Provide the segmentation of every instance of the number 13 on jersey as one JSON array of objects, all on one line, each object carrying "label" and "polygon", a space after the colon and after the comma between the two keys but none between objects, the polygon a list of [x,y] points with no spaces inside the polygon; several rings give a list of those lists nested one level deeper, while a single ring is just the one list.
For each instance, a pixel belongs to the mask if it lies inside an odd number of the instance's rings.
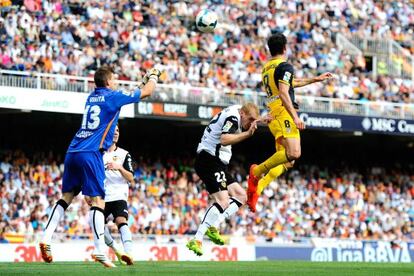
[{"label": "number 13 on jersey", "polygon": [[94,130],[98,127],[100,123],[100,119],[99,117],[101,110],[100,106],[98,105],[86,105],[83,116],[82,123],[82,129],[85,129]]}]

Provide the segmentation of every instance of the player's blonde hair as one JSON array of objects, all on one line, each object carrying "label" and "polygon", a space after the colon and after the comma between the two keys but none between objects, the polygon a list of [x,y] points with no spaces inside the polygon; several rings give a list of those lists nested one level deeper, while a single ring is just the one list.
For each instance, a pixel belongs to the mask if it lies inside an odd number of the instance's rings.
[{"label": "player's blonde hair", "polygon": [[249,115],[256,119],[258,118],[260,114],[258,106],[256,104],[249,102],[247,103],[245,103],[241,108],[241,109],[244,113]]}]

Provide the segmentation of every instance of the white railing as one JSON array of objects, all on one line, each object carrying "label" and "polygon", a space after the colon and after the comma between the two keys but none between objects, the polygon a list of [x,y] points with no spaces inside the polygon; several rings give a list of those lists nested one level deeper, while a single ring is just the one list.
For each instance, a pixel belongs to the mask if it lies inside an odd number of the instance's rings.
[{"label": "white railing", "polygon": [[389,45],[389,41],[387,40],[382,40],[371,38],[362,37],[357,35],[353,35],[350,39],[350,40],[354,45],[365,53],[371,55],[375,54],[382,55],[387,55],[388,53]]},{"label": "white railing", "polygon": [[[404,104],[384,102],[363,102],[355,100],[346,100],[340,99],[297,95],[297,100],[300,106],[301,111],[305,112],[326,113],[363,116],[372,116],[407,119],[414,119],[414,104]],[[266,98],[265,93],[253,91],[241,91],[227,90],[221,91],[211,88],[188,86],[165,84],[159,84],[151,100],[196,104],[227,106],[233,104],[242,104],[246,102],[253,102],[261,107],[265,106]],[[9,86],[33,89],[41,89],[88,93],[94,89],[93,78],[61,75],[13,71],[0,70],[0,88]],[[139,82],[125,81],[118,81],[118,85],[120,89],[131,90],[138,86]]]},{"label": "white railing", "polygon": [[414,83],[414,57],[398,43],[391,39],[382,39],[361,37],[356,34],[349,39],[353,44],[367,55],[374,57],[373,66],[374,74],[387,74],[405,79],[411,79]]},{"label": "white railing", "polygon": [[362,55],[362,51],[357,47],[343,35],[339,33],[337,34],[336,35],[336,44],[339,49],[348,53],[351,55],[356,56]]},{"label": "white railing", "polygon": [[390,55],[392,58],[394,62],[394,70],[396,70],[403,78],[410,79],[414,82],[414,57],[410,54],[408,50],[404,49],[400,44],[393,40],[392,39],[391,44]]}]

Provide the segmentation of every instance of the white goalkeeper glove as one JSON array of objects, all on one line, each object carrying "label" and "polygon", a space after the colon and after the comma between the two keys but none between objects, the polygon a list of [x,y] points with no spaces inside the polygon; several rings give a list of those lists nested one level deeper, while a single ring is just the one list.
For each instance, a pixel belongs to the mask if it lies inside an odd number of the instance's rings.
[{"label": "white goalkeeper glove", "polygon": [[160,79],[160,78],[163,73],[164,72],[156,68],[153,68],[146,72],[146,73],[144,76],[141,84],[140,87],[141,88],[147,84],[150,79],[154,80],[157,84]]},{"label": "white goalkeeper glove", "polygon": [[160,77],[162,73],[159,69],[153,68],[147,72],[148,76],[148,81],[152,79],[157,83],[160,79]]}]

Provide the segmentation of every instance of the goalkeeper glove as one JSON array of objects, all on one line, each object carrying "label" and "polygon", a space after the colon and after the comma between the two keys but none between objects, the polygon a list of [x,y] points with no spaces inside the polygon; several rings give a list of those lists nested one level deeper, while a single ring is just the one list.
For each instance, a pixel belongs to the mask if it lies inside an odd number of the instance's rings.
[{"label": "goalkeeper glove", "polygon": [[150,79],[152,79],[156,82],[158,82],[160,78],[160,76],[164,73],[158,69],[154,68],[153,68],[148,71],[147,71],[142,80],[142,82],[140,86],[139,87],[141,88],[147,84]]}]

